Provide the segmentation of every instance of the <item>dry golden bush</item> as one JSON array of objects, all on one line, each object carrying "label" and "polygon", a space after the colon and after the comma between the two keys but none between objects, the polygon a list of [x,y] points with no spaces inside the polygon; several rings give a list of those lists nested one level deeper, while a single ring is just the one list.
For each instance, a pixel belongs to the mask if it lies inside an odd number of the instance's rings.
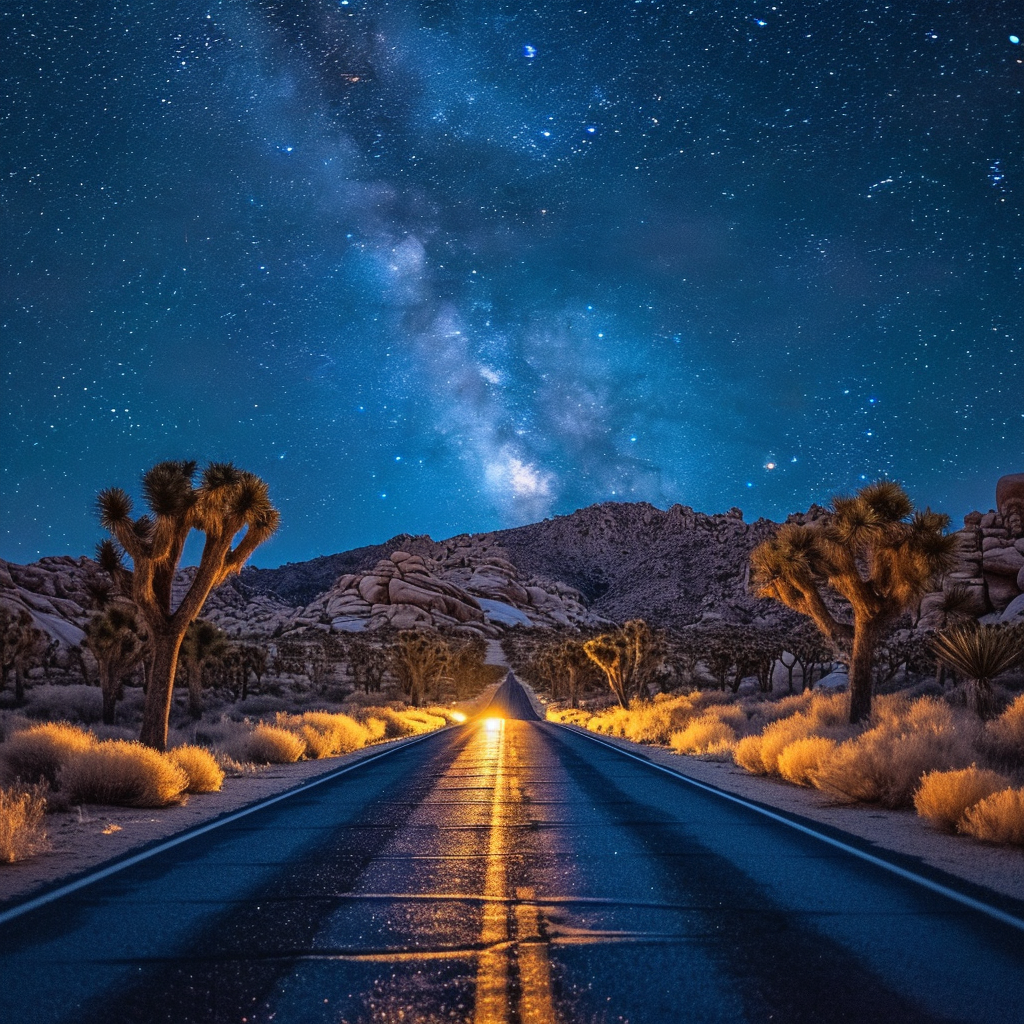
[{"label": "dry golden bush", "polygon": [[1024,789],[1005,789],[980,801],[966,811],[959,830],[978,839],[999,843],[1024,845]]},{"label": "dry golden bush", "polygon": [[360,719],[364,721],[369,718],[375,718],[384,724],[384,738],[391,739],[412,735],[419,731],[413,722],[403,714],[392,708],[386,707],[369,706],[359,710]]},{"label": "dry golden bush", "polygon": [[964,768],[975,760],[975,743],[978,733],[976,718],[932,698],[921,698],[913,702],[901,696],[877,699],[873,727],[861,735],[842,743],[816,774],[816,786],[852,802],[878,803],[889,808],[910,807],[921,777],[928,771]]},{"label": "dry golden bush", "polygon": [[109,740],[79,751],[70,758],[58,775],[57,786],[66,802],[87,803],[143,807],[159,807],[179,802],[188,785],[186,773],[165,755],[136,741]]},{"label": "dry golden bush", "polygon": [[242,741],[238,757],[233,750],[227,751],[238,760],[266,764],[282,764],[296,762],[305,755],[306,747],[304,739],[288,729],[260,723]]},{"label": "dry golden bush", "polygon": [[0,789],[0,863],[14,863],[50,849],[44,823],[44,815],[46,806],[45,787],[40,785],[29,787],[15,787]]},{"label": "dry golden bush", "polygon": [[367,728],[350,716],[340,713],[318,712],[307,712],[300,716],[290,716],[278,715],[278,725],[296,731],[306,744],[306,756],[313,758],[331,757],[357,750],[367,745],[370,735]]},{"label": "dry golden bush", "polygon": [[447,719],[442,716],[420,708],[407,708],[397,713],[409,723],[414,734],[432,731],[444,727],[447,723]]},{"label": "dry golden bush", "polygon": [[814,786],[817,774],[821,766],[833,753],[839,744],[834,738],[814,735],[795,740],[780,752],[777,759],[777,771],[786,781],[805,786]]},{"label": "dry golden bush", "polygon": [[736,731],[717,715],[712,713],[707,713],[691,719],[684,728],[673,733],[670,738],[670,744],[673,750],[682,754],[709,756],[725,755],[733,749],[737,741]]},{"label": "dry golden bush", "polygon": [[806,714],[799,713],[787,718],[779,719],[768,724],[762,733],[759,754],[763,770],[766,774],[779,774],[778,758],[789,745],[817,734],[815,722]]},{"label": "dry golden bush", "polygon": [[677,696],[658,696],[652,701],[637,701],[628,709],[614,706],[595,713],[566,711],[552,713],[553,720],[585,726],[588,730],[641,743],[668,744],[672,735],[686,727],[690,720],[710,705],[722,699],[719,695],[697,693]]},{"label": "dry golden bush", "polygon": [[56,784],[59,773],[72,756],[85,751],[96,745],[96,739],[90,732],[66,722],[55,722],[35,726],[13,733],[0,747],[0,776],[7,782],[17,781],[33,784],[43,781],[52,786]]},{"label": "dry golden bush", "polygon": [[225,776],[224,772],[211,752],[202,746],[184,745],[172,749],[167,755],[174,764],[184,772],[187,778],[187,792],[192,793],[216,792],[221,789]]},{"label": "dry golden bush", "polygon": [[366,717],[362,722],[362,726],[366,729],[368,736],[368,743],[377,743],[384,739],[387,731],[386,723],[378,717]]},{"label": "dry golden bush", "polygon": [[999,773],[972,765],[963,769],[947,771],[933,771],[924,775],[914,797],[914,805],[918,815],[927,819],[940,829],[951,832],[956,831],[966,811],[984,798],[1009,787],[1011,781]]},{"label": "dry golden bush", "polygon": [[759,733],[741,738],[733,749],[733,759],[736,764],[753,774],[769,774],[761,758],[761,749],[762,737]]}]

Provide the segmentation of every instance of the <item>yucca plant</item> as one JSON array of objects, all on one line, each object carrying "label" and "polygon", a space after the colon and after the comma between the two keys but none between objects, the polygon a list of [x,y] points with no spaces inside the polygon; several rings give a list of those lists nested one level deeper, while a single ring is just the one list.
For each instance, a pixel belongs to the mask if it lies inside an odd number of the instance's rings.
[{"label": "yucca plant", "polygon": [[932,642],[932,648],[937,658],[964,678],[966,705],[983,718],[990,717],[994,709],[994,697],[991,680],[1013,667],[1024,655],[1024,636],[1018,629],[993,626],[957,626],[938,634]]}]

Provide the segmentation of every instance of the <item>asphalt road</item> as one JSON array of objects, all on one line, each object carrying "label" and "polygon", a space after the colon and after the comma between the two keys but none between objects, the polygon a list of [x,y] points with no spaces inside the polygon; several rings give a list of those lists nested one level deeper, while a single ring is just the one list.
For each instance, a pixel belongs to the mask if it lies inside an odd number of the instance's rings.
[{"label": "asphalt road", "polygon": [[461,1021],[483,1024],[744,1023],[968,1021],[993,1024],[1024,1022],[1024,933],[727,800],[696,789],[608,747],[536,718],[522,690],[510,682],[480,719],[438,734],[176,847],[0,926],[0,1021],[21,1024],[112,1022],[340,1024]]}]

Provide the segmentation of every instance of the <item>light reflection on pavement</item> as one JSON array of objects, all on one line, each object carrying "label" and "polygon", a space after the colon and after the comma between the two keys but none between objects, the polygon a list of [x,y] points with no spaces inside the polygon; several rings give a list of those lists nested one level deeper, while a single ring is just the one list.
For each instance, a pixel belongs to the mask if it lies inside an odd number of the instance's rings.
[{"label": "light reflection on pavement", "polygon": [[1024,946],[1020,935],[783,827],[654,772],[582,737],[537,719],[522,689],[511,681],[475,720],[162,854],[0,929],[0,1020],[42,1024],[52,1021],[193,1024],[354,1024],[452,1021],[467,1024],[642,1024],[847,1021],[869,1024],[959,1020],[1019,1024],[1024,1003]]}]

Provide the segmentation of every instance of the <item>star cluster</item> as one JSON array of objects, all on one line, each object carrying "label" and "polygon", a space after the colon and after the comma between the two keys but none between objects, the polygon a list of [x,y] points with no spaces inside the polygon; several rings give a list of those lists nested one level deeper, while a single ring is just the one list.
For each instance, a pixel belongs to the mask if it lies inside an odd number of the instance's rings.
[{"label": "star cluster", "polygon": [[956,514],[989,505],[996,476],[1024,469],[1024,396],[1020,108],[1024,66],[1018,5],[815,0],[500,2],[488,0],[226,0],[62,5],[13,0],[0,15],[6,41],[2,80],[2,453],[0,555],[15,560],[90,549],[98,535],[92,496],[105,485],[134,486],[142,469],[163,458],[231,459],[269,480],[284,526],[256,560],[275,565],[408,532],[452,533],[513,525],[602,500],[644,500],[778,517],[882,474],[903,480],[915,498]]}]

